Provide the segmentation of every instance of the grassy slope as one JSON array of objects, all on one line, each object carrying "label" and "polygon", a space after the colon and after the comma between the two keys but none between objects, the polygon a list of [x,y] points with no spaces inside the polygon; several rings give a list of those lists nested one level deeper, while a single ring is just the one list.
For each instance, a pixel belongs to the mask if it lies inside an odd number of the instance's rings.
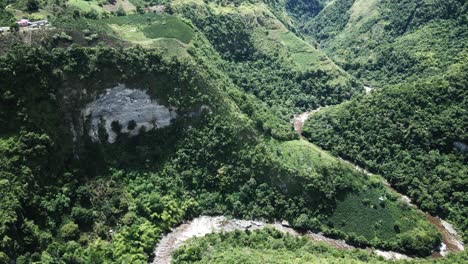
[{"label": "grassy slope", "polygon": [[73,7],[83,12],[97,11],[96,12],[98,13],[102,13],[106,11],[100,6],[98,4],[96,1],[92,1],[76,0],[69,0],[67,4],[71,7]]},{"label": "grassy slope", "polygon": [[292,169],[304,172],[312,176],[324,173],[323,167],[335,167],[341,163],[342,169],[348,172],[331,181],[345,181],[346,185],[353,186],[354,191],[336,194],[339,198],[336,205],[331,214],[324,219],[327,225],[350,234],[351,233],[364,237],[369,241],[376,238],[389,242],[393,240],[398,236],[407,232],[414,235],[420,230],[431,229],[427,222],[421,217],[422,215],[398,200],[396,194],[387,190],[383,185],[380,178],[367,176],[361,173],[356,173],[350,165],[343,163],[311,143],[303,140],[278,143],[272,140],[270,144],[276,148],[272,148],[271,153],[276,153],[279,162],[284,163]]}]

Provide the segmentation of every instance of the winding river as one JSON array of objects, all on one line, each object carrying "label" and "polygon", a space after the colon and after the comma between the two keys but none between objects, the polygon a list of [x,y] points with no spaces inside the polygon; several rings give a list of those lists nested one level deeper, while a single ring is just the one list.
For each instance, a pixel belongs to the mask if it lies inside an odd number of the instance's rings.
[{"label": "winding river", "polygon": [[[211,233],[228,232],[238,230],[254,230],[269,227],[294,236],[305,236],[313,241],[325,243],[335,248],[343,250],[351,250],[356,248],[341,240],[328,238],[320,233],[311,233],[313,232],[302,233],[290,227],[286,221],[273,223],[268,223],[261,221],[230,219],[223,216],[200,216],[173,229],[162,238],[155,249],[154,253],[155,257],[152,264],[169,264],[173,253],[189,239],[195,237],[201,237]],[[464,245],[454,229],[449,223],[437,217],[424,213],[428,221],[432,223],[442,235],[442,242],[438,250],[433,252],[432,257],[436,258],[445,256],[450,252],[458,252],[464,250]],[[293,125],[296,132],[302,136],[302,129],[305,122],[311,115],[325,108],[325,107],[296,115],[293,120]],[[374,253],[388,260],[393,260],[410,259],[411,257],[396,252],[367,248],[366,250]],[[358,170],[368,175],[372,175],[371,173],[350,162],[340,158],[342,161],[351,165]],[[401,194],[401,200],[410,205],[416,207],[407,196]],[[386,186],[393,191],[398,193],[383,179],[382,179]]]}]

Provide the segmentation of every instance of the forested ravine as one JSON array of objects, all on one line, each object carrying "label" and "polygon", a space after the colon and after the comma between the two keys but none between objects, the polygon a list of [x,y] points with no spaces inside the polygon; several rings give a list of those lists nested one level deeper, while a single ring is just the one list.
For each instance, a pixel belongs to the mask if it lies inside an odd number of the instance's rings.
[{"label": "forested ravine", "polygon": [[[425,212],[421,211],[425,216],[427,220],[435,226],[442,236],[442,242],[439,251],[433,251],[432,257],[436,258],[445,256],[450,252],[457,252],[464,251],[464,245],[458,234],[450,224],[439,217],[435,217]],[[302,136],[302,132],[303,126],[306,120],[313,114],[323,109],[322,107],[321,107],[314,110],[295,115],[293,122],[295,131],[305,140],[308,140]],[[417,208],[417,206],[411,202],[411,199],[405,195],[400,193],[391,186],[386,180],[382,178],[382,180],[388,189],[401,195],[401,200],[409,205]],[[363,172],[368,175],[374,175],[357,165],[347,160],[341,158],[339,159],[351,165],[358,170]]]}]

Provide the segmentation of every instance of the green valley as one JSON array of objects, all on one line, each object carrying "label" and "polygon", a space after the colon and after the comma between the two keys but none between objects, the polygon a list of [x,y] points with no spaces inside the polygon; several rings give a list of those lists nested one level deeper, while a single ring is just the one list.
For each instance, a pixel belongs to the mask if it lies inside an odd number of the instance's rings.
[{"label": "green valley", "polygon": [[[463,263],[467,257],[456,231],[466,239],[466,88],[466,4],[462,1],[423,1],[417,4],[405,0],[394,1],[212,0],[88,0],[28,1],[0,0],[0,85],[0,187],[0,263],[384,263],[401,258],[403,263]],[[222,224],[251,222],[229,232],[201,231],[187,225],[203,218],[226,217]],[[454,226],[439,227],[425,213],[441,217]],[[397,191],[409,196],[415,205],[387,185],[386,179]],[[307,111],[305,120],[296,115]],[[371,174],[351,162],[377,174]],[[190,238],[199,232],[204,236]]]}]

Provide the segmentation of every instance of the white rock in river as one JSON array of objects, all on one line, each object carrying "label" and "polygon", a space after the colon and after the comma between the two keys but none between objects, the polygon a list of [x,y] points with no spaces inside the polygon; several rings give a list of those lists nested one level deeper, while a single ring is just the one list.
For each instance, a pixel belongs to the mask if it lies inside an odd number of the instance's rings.
[{"label": "white rock in river", "polygon": [[[132,136],[138,135],[142,127],[147,131],[152,129],[166,127],[171,124],[171,120],[176,118],[177,114],[173,109],[157,103],[156,101],[151,99],[149,95],[144,91],[136,89],[129,89],[124,85],[117,85],[119,86],[106,90],[105,94],[101,95],[98,99],[88,104],[82,112],[84,117],[90,121],[90,127],[88,133],[93,141],[98,142],[99,138],[98,131],[101,124],[104,127],[108,135],[108,143],[114,143],[117,136],[112,129],[112,122],[117,121],[122,127],[121,133],[128,133]],[[135,121],[136,127],[130,130],[128,128],[130,121]]]}]

